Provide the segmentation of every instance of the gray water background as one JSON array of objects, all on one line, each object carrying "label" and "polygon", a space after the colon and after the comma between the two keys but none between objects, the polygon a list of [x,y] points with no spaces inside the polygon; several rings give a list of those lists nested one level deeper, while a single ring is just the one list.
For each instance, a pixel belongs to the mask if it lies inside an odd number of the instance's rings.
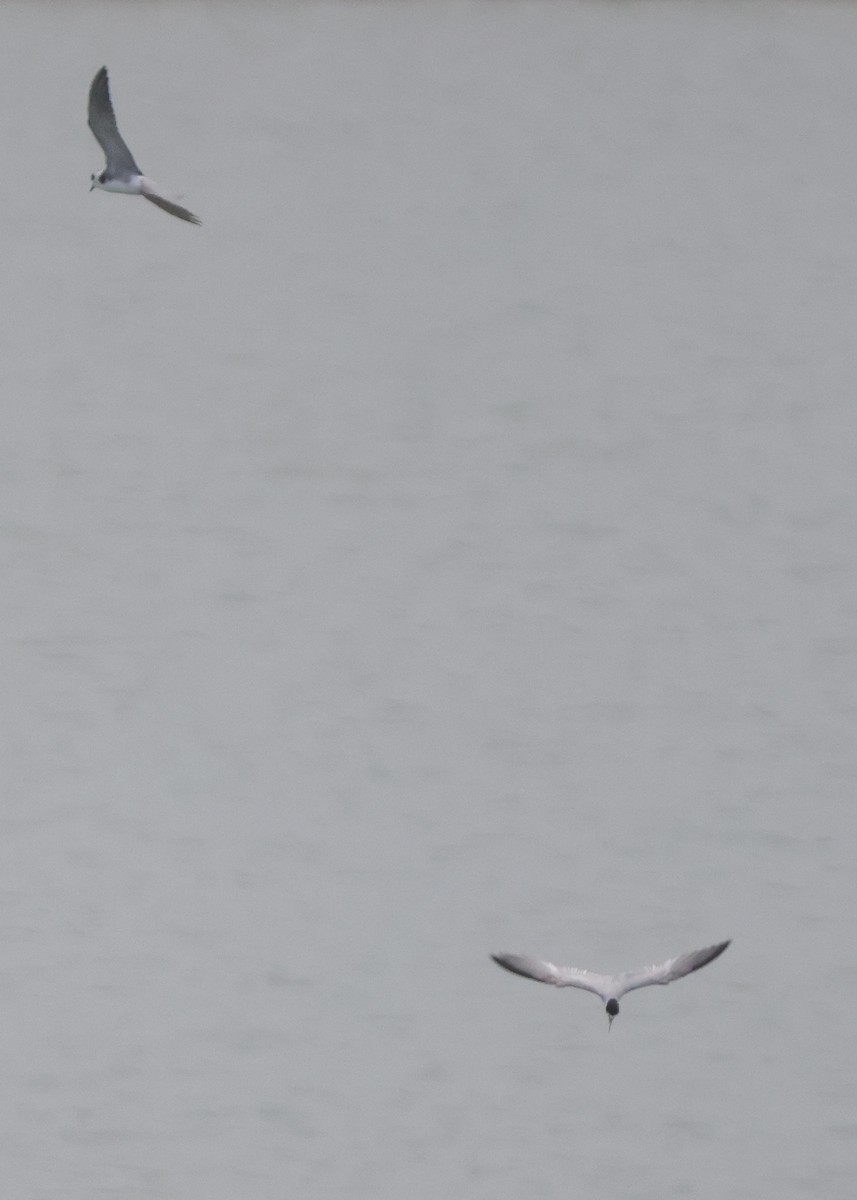
[{"label": "gray water background", "polygon": [[[857,6],[840,3],[533,3],[79,4],[5,4],[0,13],[0,200],[3,232],[0,439],[2,730],[0,825],[0,1194],[13,1200],[518,1200],[529,1197],[617,1200],[852,1200],[855,1193],[857,693]],[[630,995],[611,1033],[594,997],[542,988],[496,970],[489,950],[525,950],[594,969],[622,969],[730,936],[734,945],[715,965],[671,988]],[[204,218],[196,230],[137,200],[86,191],[102,157],[84,123],[86,87],[106,62],[121,127],[143,168]]]}]

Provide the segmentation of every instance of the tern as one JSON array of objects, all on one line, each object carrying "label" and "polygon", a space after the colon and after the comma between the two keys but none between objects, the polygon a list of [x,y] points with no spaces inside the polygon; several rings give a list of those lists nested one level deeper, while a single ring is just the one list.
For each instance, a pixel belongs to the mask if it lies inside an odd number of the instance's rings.
[{"label": "tern", "polygon": [[594,993],[605,1003],[608,1017],[608,1032],[615,1017],[619,1012],[619,999],[629,991],[652,985],[665,985],[705,966],[722,954],[730,944],[731,939],[718,944],[671,958],[659,965],[642,968],[615,976],[603,975],[572,967],[558,967],[549,962],[528,956],[509,954],[492,954],[492,958],[498,965],[515,974],[559,987],[575,987]]},{"label": "tern", "polygon": [[99,175],[92,174],[90,191],[97,187],[109,191],[143,196],[154,204],[180,219],[198,225],[202,222],[187,209],[161,195],[158,186],[141,172],[119,132],[110,96],[107,67],[102,67],[95,76],[90,87],[88,109],[88,125],[105,154],[106,167]]}]

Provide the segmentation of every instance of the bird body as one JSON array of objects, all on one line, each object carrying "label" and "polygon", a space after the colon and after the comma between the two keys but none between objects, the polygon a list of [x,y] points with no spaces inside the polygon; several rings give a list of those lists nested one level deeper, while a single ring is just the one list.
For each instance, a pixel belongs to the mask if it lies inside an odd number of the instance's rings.
[{"label": "bird body", "polygon": [[727,941],[674,957],[660,964],[611,976],[571,967],[557,967],[553,963],[529,956],[510,954],[493,954],[492,959],[504,969],[531,979],[559,987],[574,987],[594,993],[605,1003],[609,1021],[608,1030],[619,1010],[618,1000],[628,992],[650,985],[665,985],[707,965],[724,952],[731,943]]},{"label": "bird body", "polygon": [[186,208],[163,196],[159,187],[141,171],[119,132],[110,96],[107,68],[103,66],[95,75],[90,88],[88,108],[88,125],[105,154],[106,166],[100,174],[91,176],[91,187],[118,193],[140,195],[172,215],[193,224],[201,224],[200,220]]},{"label": "bird body", "polygon": [[135,174],[124,177],[112,178],[108,177],[102,180],[101,176],[94,179],[92,185],[106,191],[128,194],[142,194],[140,185],[143,175]]}]

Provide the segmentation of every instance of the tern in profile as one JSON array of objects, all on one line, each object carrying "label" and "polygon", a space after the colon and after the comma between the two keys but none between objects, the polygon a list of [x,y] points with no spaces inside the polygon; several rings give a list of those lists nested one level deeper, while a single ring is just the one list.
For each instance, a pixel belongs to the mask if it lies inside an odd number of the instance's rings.
[{"label": "tern in profile", "polygon": [[97,187],[109,191],[143,196],[154,204],[180,219],[198,225],[202,222],[187,209],[163,196],[155,183],[141,172],[126,144],[119,133],[109,91],[107,67],[102,67],[95,76],[90,88],[88,110],[88,125],[105,154],[106,168],[98,175],[92,174],[90,191]]},{"label": "tern in profile", "polygon": [[497,964],[509,971],[534,980],[560,987],[575,987],[594,993],[605,1003],[609,1030],[615,1017],[619,1012],[619,999],[628,992],[651,985],[665,985],[705,966],[722,954],[730,944],[731,939],[721,943],[674,957],[659,965],[642,968],[615,976],[603,975],[571,967],[558,967],[551,963],[533,957],[510,954],[495,954],[491,956]]}]

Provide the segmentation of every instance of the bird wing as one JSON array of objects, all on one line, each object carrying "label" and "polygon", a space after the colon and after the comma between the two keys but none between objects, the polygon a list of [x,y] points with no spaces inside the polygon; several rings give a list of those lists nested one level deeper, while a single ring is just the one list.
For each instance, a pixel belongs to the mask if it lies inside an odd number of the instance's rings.
[{"label": "bird wing", "polygon": [[128,147],[120,135],[110,97],[107,67],[102,67],[95,76],[90,87],[88,110],[88,125],[102,148],[110,171],[115,173],[128,172],[135,174],[141,173]]},{"label": "bird wing", "polygon": [[721,943],[674,957],[661,964],[625,973],[619,977],[619,989],[616,993],[617,998],[629,991],[654,984],[665,985],[701,968],[711,962],[724,952],[730,944],[731,939]]},{"label": "bird wing", "polygon": [[570,967],[558,967],[549,962],[529,956],[510,954],[492,954],[493,960],[499,965],[509,971],[538,981],[560,987],[576,987],[593,993],[605,1000],[610,993],[610,981],[609,977]]},{"label": "bird wing", "polygon": [[156,189],[151,180],[141,176],[140,183],[141,194],[148,200],[167,212],[181,219],[197,225],[201,225],[201,220],[184,207],[162,196]]}]

